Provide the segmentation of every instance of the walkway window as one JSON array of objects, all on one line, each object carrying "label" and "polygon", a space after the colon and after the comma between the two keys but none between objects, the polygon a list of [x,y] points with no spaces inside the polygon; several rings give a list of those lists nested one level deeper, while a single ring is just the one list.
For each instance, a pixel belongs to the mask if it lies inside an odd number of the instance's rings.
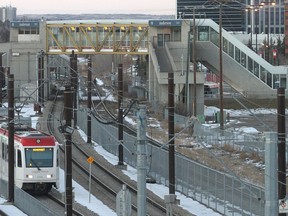
[{"label": "walkway window", "polygon": [[217,46],[218,48],[219,46],[219,34],[213,29],[211,29],[211,42]]},{"label": "walkway window", "polygon": [[99,27],[98,30],[98,38],[100,44],[103,40],[105,36],[104,29],[103,27]]},{"label": "walkway window", "polygon": [[267,71],[262,67],[260,67],[260,78],[265,84],[266,82]]},{"label": "walkway window", "polygon": [[21,28],[18,30],[18,34],[23,34],[27,35],[34,34],[39,34],[39,28]]},{"label": "walkway window", "polygon": [[253,73],[253,61],[249,56],[248,59],[248,70]]},{"label": "walkway window", "polygon": [[199,26],[198,29],[198,40],[201,41],[209,41],[209,27],[205,26]]},{"label": "walkway window", "polygon": [[271,88],[272,86],[272,76],[270,72],[268,72],[267,75],[267,86],[268,84]]},{"label": "walkway window", "polygon": [[234,57],[234,45],[233,44],[229,42],[229,54],[233,59]]},{"label": "walkway window", "polygon": [[242,52],[241,53],[241,65],[246,68],[246,54]]},{"label": "walkway window", "polygon": [[286,82],[287,82],[286,78],[286,74],[281,74],[280,77],[280,86],[278,86],[286,89]]},{"label": "walkway window", "polygon": [[280,81],[279,74],[274,74],[273,77],[273,88],[276,89],[280,87]]},{"label": "walkway window", "polygon": [[256,62],[254,62],[254,75],[259,78],[259,64]]},{"label": "walkway window", "polygon": [[227,39],[223,38],[223,51],[226,53],[228,53],[228,43]]},{"label": "walkway window", "polygon": [[235,48],[235,59],[239,64],[240,62],[240,51],[236,46]]}]

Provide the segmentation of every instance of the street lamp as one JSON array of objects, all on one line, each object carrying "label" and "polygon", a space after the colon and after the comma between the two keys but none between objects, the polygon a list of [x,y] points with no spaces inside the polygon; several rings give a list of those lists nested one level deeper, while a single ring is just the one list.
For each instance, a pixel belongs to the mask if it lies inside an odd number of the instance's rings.
[{"label": "street lamp", "polygon": [[[267,33],[267,39],[268,45],[267,49],[268,53],[267,51],[267,56],[266,61],[270,62],[270,41],[269,37],[270,31],[270,5],[275,6],[276,4],[276,2],[274,1],[264,1],[260,3],[260,5],[265,6],[266,6],[267,3],[268,7],[268,17],[267,28],[268,26]],[[264,7],[264,11],[265,13],[265,9]]]},{"label": "street lamp", "polygon": [[219,69],[220,77],[219,75],[220,81],[219,80],[220,87],[219,85],[220,91],[219,90],[220,95],[220,129],[223,130],[224,130],[224,117],[223,100],[223,68],[222,51],[222,3],[220,0],[219,13]]},{"label": "street lamp", "polygon": [[[246,13],[247,12],[251,11],[250,22],[250,24],[251,28],[250,26],[251,40],[250,38],[251,42],[251,47],[253,50],[253,41],[252,43],[253,37],[252,37],[254,30],[254,20],[255,22],[254,18],[256,18],[252,15],[254,15],[254,12],[259,12],[259,8],[260,8],[264,7],[262,5],[258,5],[250,4],[252,5],[250,5],[246,8],[245,9]],[[256,37],[255,46],[256,46],[255,51],[257,54],[258,50],[258,43],[257,39],[258,35],[258,27],[256,23],[256,27],[255,31]],[[252,3],[252,1],[250,2]]]},{"label": "street lamp", "polygon": [[[193,94],[194,92],[193,99],[193,115],[196,116],[197,114],[197,100],[196,83],[196,77],[197,79],[196,73],[197,69],[196,58],[195,51],[196,53],[196,19],[195,15],[196,11],[195,11],[197,7],[195,6],[193,6],[193,49],[192,53],[193,65],[193,75],[194,80],[193,85]],[[189,92],[188,83],[188,78],[189,66],[188,67],[188,68],[186,76],[186,87],[187,105],[187,113],[189,109],[189,95],[188,90]],[[190,39],[190,31],[187,33],[189,34],[188,39],[188,49],[189,51]],[[187,65],[189,65],[189,56],[189,52],[188,51],[187,61]],[[189,10],[190,10],[190,8],[186,6],[184,7]],[[202,9],[202,6],[201,7]]]}]

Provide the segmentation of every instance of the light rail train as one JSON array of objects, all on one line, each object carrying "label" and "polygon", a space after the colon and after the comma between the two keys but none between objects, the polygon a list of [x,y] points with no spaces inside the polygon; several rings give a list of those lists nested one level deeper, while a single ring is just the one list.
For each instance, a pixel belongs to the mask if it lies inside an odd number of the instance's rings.
[{"label": "light rail train", "polygon": [[[39,194],[46,194],[54,187],[59,188],[59,172],[58,149],[58,144],[53,136],[26,126],[22,125],[20,126],[15,126],[14,139],[14,156],[15,160],[14,164],[15,182],[16,186],[30,193]],[[0,124],[0,139],[1,143],[0,148],[0,178],[8,181],[8,135],[9,133],[7,124]]]}]

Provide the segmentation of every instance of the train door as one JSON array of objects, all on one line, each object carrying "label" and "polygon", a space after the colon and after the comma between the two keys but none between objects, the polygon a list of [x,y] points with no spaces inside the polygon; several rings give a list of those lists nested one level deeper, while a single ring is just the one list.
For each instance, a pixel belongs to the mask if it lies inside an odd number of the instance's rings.
[{"label": "train door", "polygon": [[23,164],[24,166],[23,159],[23,155],[21,149],[17,148],[15,150],[15,181],[17,186],[21,188],[22,186],[23,185],[19,182],[23,182],[24,177],[24,173]]},{"label": "train door", "polygon": [[6,180],[7,182],[8,178],[8,138],[4,136],[1,136],[1,148],[1,155],[0,172],[0,178]]},{"label": "train door", "polygon": [[56,155],[55,153],[56,157],[56,165],[55,163],[56,167],[55,166],[56,174],[56,180],[57,178],[56,183],[56,188],[59,188],[60,187],[59,180],[60,177],[58,176],[60,175],[59,172],[60,172],[59,168],[60,164],[59,163],[60,157],[59,152],[59,148],[58,143],[55,147]]}]

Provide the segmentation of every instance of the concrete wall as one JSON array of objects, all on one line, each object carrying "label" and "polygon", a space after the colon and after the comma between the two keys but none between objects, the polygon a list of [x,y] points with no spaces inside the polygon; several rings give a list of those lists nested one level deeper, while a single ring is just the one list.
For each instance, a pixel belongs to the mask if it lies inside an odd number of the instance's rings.
[{"label": "concrete wall", "polygon": [[[36,86],[38,77],[37,76],[38,65],[37,58],[38,53],[42,50],[45,50],[45,42],[46,38],[45,31],[45,23],[40,21],[39,31],[40,35],[34,37],[32,41],[28,42],[29,41],[23,41],[18,41],[18,29],[11,28],[10,37],[10,43],[5,43],[1,44],[0,48],[0,52],[6,54],[2,61],[3,66],[7,66],[10,67],[10,73],[14,74],[15,84],[14,82],[15,90],[15,97],[20,97],[21,86],[26,83],[30,83]],[[44,66],[45,70],[44,71],[44,77],[47,77],[46,64],[45,62]],[[45,97],[48,94],[45,86]],[[46,55],[44,60],[46,63]],[[27,36],[22,36],[25,37],[27,38]]]}]

